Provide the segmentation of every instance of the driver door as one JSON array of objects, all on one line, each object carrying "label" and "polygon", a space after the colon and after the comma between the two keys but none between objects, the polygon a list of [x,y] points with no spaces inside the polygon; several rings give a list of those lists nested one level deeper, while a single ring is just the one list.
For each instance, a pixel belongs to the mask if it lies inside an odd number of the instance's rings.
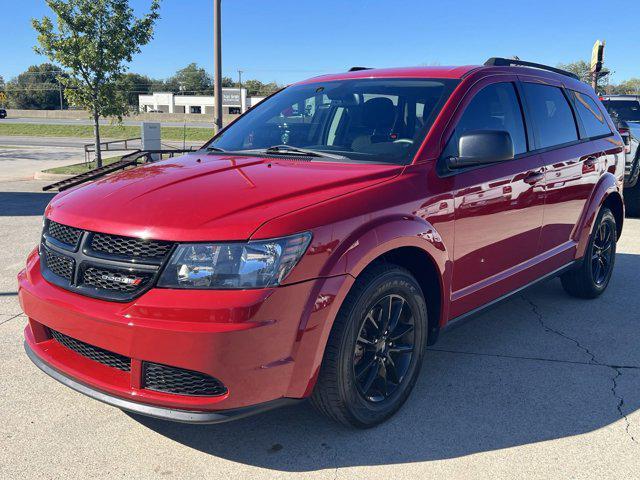
[{"label": "driver door", "polygon": [[540,156],[529,153],[527,130],[515,79],[500,76],[502,81],[493,84],[491,78],[476,85],[466,96],[443,156],[457,156],[458,140],[463,133],[476,130],[497,130],[509,132],[514,146],[514,159],[487,165],[452,170],[454,191],[455,229],[452,289],[452,318],[466,313],[533,280],[530,264],[539,252],[539,242],[543,219],[544,195],[544,178]]}]

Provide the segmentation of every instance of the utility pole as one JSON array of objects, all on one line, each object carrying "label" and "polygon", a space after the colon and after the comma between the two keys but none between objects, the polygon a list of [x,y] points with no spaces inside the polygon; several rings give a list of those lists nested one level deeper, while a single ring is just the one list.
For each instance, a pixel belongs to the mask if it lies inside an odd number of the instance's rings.
[{"label": "utility pole", "polygon": [[63,102],[62,85],[60,81],[59,82],[59,94],[60,110],[63,110]]},{"label": "utility pole", "polygon": [[214,0],[214,129],[217,134],[222,128],[222,63],[221,58],[222,54],[221,43],[221,0]]},{"label": "utility pole", "polygon": [[238,80],[239,94],[241,105],[240,112],[243,113],[245,112],[245,105],[243,101],[242,90],[242,75],[243,71],[242,70],[238,70]]}]

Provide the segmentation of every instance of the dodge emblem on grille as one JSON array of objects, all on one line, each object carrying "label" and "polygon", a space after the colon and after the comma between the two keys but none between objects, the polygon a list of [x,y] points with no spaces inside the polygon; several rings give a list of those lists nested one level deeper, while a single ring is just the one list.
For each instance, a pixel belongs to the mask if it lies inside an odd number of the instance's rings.
[{"label": "dodge emblem on grille", "polygon": [[111,281],[129,285],[139,285],[143,279],[139,278],[131,278],[112,275],[108,275],[104,274],[106,275],[101,275],[101,279],[107,281]]}]

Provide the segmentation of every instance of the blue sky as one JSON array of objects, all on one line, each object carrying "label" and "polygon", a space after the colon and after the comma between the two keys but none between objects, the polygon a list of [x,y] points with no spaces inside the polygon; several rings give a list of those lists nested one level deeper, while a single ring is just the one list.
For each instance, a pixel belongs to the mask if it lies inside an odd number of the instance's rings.
[{"label": "blue sky", "polygon": [[[432,64],[451,65],[483,63],[489,56],[512,56],[552,65],[589,57],[593,42],[598,38],[607,40],[606,64],[614,73],[614,82],[640,75],[640,38],[637,27],[640,16],[640,1],[617,2],[616,9],[602,1],[583,0],[485,1],[459,0],[455,2],[418,0],[223,0],[223,74],[236,78],[238,69],[244,70],[243,77],[288,83],[318,74],[344,70],[353,65],[380,67]],[[190,62],[196,62],[212,72],[212,0],[163,0],[154,40],[134,60],[130,70],[161,78],[167,77]],[[43,16],[49,12],[43,0],[0,0],[2,35],[0,42],[0,73],[7,81],[30,65],[46,60],[34,54],[35,35],[30,23],[30,18]],[[150,0],[131,0],[136,11],[143,11]]]}]

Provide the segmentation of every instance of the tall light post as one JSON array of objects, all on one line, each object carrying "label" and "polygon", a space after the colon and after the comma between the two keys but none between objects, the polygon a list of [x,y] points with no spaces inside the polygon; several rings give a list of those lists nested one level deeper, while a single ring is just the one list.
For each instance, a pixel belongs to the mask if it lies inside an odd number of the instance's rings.
[{"label": "tall light post", "polygon": [[246,105],[245,106],[245,101],[243,101],[242,88],[242,75],[243,71],[242,70],[238,70],[238,83],[239,93],[241,105],[240,113],[244,113]]},{"label": "tall light post", "polygon": [[214,129],[217,134],[222,128],[222,120],[223,116],[222,111],[222,63],[221,58],[222,54],[221,47],[221,0],[214,0]]}]

